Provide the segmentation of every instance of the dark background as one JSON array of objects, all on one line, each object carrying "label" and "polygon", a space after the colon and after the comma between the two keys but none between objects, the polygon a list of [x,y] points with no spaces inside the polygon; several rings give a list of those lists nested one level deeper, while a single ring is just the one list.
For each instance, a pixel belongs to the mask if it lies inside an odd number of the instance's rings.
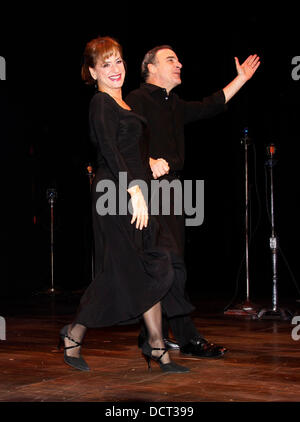
[{"label": "dark background", "polygon": [[85,168],[93,159],[88,139],[87,120],[87,106],[93,92],[83,84],[80,78],[81,57],[86,42],[98,35],[109,35],[117,38],[123,46],[128,72],[123,92],[124,96],[140,84],[140,64],[146,51],[159,44],[172,45],[183,65],[181,86],[175,90],[183,99],[196,100],[223,87],[235,77],[234,55],[242,61],[250,54],[257,53],[263,62],[256,74],[229,104],[228,112],[215,118],[190,125],[186,128],[186,155],[185,178],[205,180],[205,219],[201,227],[187,228],[187,243],[188,289],[194,295],[237,299],[245,297],[246,280],[243,258],[245,251],[244,216],[245,211],[244,178],[244,147],[241,141],[243,127],[247,126],[252,140],[249,150],[250,229],[250,299],[272,298],[272,270],[269,244],[270,226],[267,210],[269,202],[269,181],[266,188],[266,145],[275,142],[278,162],[274,168],[276,229],[279,237],[280,250],[278,267],[280,297],[299,298],[299,252],[298,248],[299,224],[298,144],[299,140],[300,82],[292,79],[292,57],[299,55],[296,12],[292,10],[270,10],[264,13],[251,7],[238,13],[229,9],[195,7],[196,3],[177,4],[166,2],[137,7],[124,2],[111,4],[77,4],[63,10],[62,6],[46,5],[42,7],[16,6],[16,10],[2,11],[0,55],[6,58],[7,70],[6,81],[0,81],[1,186],[2,234],[1,295],[25,294],[50,287],[50,208],[46,195],[47,188],[57,188],[58,197],[55,206],[55,262],[54,270],[55,284],[69,291],[84,288],[90,281],[90,226],[89,181]]}]

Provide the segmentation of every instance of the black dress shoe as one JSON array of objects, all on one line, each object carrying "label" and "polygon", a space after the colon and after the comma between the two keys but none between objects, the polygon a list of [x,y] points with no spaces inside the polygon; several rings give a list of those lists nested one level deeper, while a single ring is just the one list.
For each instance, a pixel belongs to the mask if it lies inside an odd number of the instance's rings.
[{"label": "black dress shoe", "polygon": [[[167,350],[179,350],[180,348],[178,344],[172,340],[164,338],[164,340],[163,338]],[[146,338],[141,332],[138,337],[138,347],[141,348],[142,348],[143,344],[148,340]]]},{"label": "black dress shoe", "polygon": [[205,339],[199,337],[199,338],[192,339],[189,343],[184,346],[180,348],[182,354],[196,357],[201,358],[218,358],[223,357],[226,352],[229,350],[224,347],[210,343]]}]

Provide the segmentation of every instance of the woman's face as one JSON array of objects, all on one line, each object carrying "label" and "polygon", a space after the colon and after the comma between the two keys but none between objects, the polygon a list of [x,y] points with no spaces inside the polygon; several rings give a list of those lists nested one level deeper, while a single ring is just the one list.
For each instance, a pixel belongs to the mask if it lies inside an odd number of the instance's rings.
[{"label": "woman's face", "polygon": [[102,59],[98,59],[95,67],[90,69],[91,74],[94,79],[97,80],[98,86],[101,91],[110,91],[116,89],[120,89],[124,83],[125,75],[125,70],[124,63],[119,53],[115,52],[109,57],[103,61]]}]

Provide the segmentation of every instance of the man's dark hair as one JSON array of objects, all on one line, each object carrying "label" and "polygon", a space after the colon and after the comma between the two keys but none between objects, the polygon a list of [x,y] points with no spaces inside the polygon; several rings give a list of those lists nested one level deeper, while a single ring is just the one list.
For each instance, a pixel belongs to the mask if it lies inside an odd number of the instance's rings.
[{"label": "man's dark hair", "polygon": [[155,64],[156,56],[157,52],[160,50],[165,49],[169,49],[173,51],[174,51],[172,47],[168,45],[163,45],[155,47],[146,53],[142,62],[141,69],[141,75],[144,80],[146,80],[149,74],[148,65],[149,64]]}]

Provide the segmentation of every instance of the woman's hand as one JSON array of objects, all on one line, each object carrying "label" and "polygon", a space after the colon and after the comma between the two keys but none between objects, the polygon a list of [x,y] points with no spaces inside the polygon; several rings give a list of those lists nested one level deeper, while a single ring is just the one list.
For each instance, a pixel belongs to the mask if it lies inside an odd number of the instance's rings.
[{"label": "woman's hand", "polygon": [[131,196],[131,200],[133,209],[133,213],[131,221],[131,225],[132,224],[136,221],[136,228],[141,230],[148,225],[148,208],[141,190],[139,186],[137,185],[134,186],[127,190]]},{"label": "woman's hand", "polygon": [[162,158],[156,159],[150,158],[149,160],[149,164],[152,171],[153,178],[156,179],[166,174],[168,174],[170,169],[168,164],[167,161]]}]

